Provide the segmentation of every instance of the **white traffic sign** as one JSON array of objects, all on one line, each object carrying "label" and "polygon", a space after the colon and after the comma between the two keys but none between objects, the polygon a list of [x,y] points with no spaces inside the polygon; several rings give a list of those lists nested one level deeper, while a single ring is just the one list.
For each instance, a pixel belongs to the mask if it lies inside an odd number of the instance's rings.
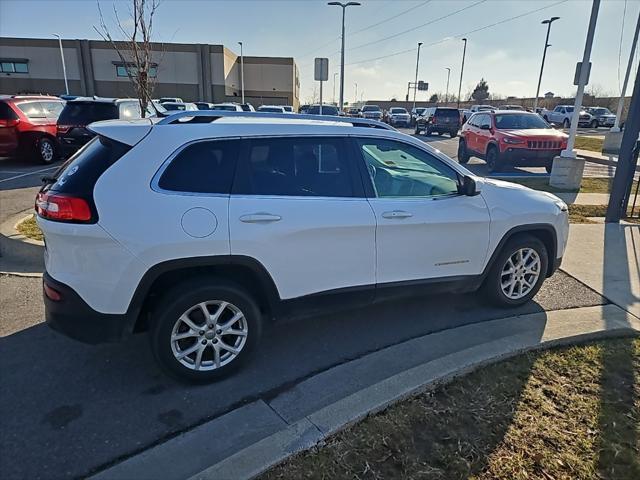
[{"label": "white traffic sign", "polygon": [[328,81],[328,74],[329,70],[328,63],[329,65],[328,58],[315,58],[314,80],[319,81]]}]

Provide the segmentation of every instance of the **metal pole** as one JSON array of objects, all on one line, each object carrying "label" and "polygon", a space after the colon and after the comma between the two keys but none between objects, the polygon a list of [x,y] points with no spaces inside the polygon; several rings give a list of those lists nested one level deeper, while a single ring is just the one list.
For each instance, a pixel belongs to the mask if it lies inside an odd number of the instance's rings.
[{"label": "metal pole", "polygon": [[543,71],[546,55],[547,49],[550,45],[548,42],[550,34],[551,25],[553,21],[559,19],[559,17],[554,17],[543,21],[542,24],[547,24],[547,30],[541,65],[537,87],[536,94],[534,101],[534,113],[537,107]]},{"label": "metal pole", "polygon": [[357,82],[354,82],[355,90],[355,102],[357,102],[358,98],[358,86]]},{"label": "metal pole", "polygon": [[240,103],[244,104],[245,103],[245,99],[244,78],[244,73],[243,52],[243,42],[238,42],[240,46],[241,52],[240,58],[241,60],[241,94],[242,102]]},{"label": "metal pole", "polygon": [[341,56],[340,79],[339,109],[342,110],[344,103],[344,64],[345,42],[345,12],[347,7],[352,6],[357,6],[362,5],[358,2],[352,1],[345,3],[341,3],[336,1],[332,1],[327,4],[333,6],[340,6],[342,9],[342,18],[341,41]]},{"label": "metal pole", "polygon": [[336,71],[333,76],[333,91],[332,102],[335,106],[336,103],[335,92],[336,81],[336,77],[338,74]]},{"label": "metal pole", "polygon": [[636,47],[640,30],[640,13],[639,13],[634,36],[631,47],[630,55],[620,97],[617,108],[616,117],[614,125],[610,131],[613,132],[620,132],[619,122],[622,115],[624,104],[624,99],[633,62]]},{"label": "metal pole", "polygon": [[422,46],[423,42],[418,42],[417,51],[416,67],[415,76],[414,88],[413,103],[413,110],[415,110],[416,102],[417,85],[418,79],[419,59],[421,44]]},{"label": "metal pole", "polygon": [[461,69],[460,76],[459,89],[457,103],[457,107],[459,110],[460,106],[461,88],[462,84],[463,76],[464,65],[466,53],[467,40],[468,39],[464,38],[461,40],[465,43],[464,44]]},{"label": "metal pole", "polygon": [[570,127],[569,136],[566,149],[561,152],[560,156],[566,158],[576,158],[576,153],[573,149],[575,144],[575,140],[583,97],[585,85],[587,81],[587,75],[589,71],[589,63],[598,14],[600,4],[600,0],[593,0],[593,1],[585,48],[582,61],[578,87],[574,104],[574,109]]},{"label": "metal pole", "polygon": [[321,79],[320,84],[320,102],[319,111],[319,115],[322,115],[323,96],[323,82]]},{"label": "metal pole", "polygon": [[[67,77],[65,60],[62,43],[60,35],[56,34],[52,34],[58,38],[59,48],[61,57],[65,87],[66,94],[69,95],[69,90]],[[126,64],[125,67],[126,69]]]},{"label": "metal pole", "polygon": [[628,206],[632,184],[637,163],[637,156],[634,155],[634,148],[639,143],[640,125],[640,69],[636,74],[635,83],[629,108],[629,114],[626,121],[615,174],[608,207],[605,219],[606,222],[618,222],[622,217],[626,216],[626,210]]},{"label": "metal pole", "polygon": [[445,104],[449,103],[448,102],[448,98],[449,82],[451,70],[451,68],[447,67],[444,68],[448,71],[447,76],[446,92],[445,97]]}]

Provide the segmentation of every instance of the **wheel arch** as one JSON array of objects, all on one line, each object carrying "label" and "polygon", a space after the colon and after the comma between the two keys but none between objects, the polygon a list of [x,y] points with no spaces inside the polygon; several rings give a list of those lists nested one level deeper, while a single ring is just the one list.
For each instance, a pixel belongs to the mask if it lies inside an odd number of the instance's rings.
[{"label": "wheel arch", "polygon": [[254,295],[261,311],[268,318],[272,318],[277,315],[281,300],[275,282],[262,264],[252,257],[231,255],[225,256],[195,257],[170,260],[156,265],[147,271],[139,283],[132,299],[127,313],[131,323],[129,327],[129,332],[136,332],[145,331],[148,326],[149,314],[160,297],[161,292],[185,279],[198,275],[213,275],[234,282]]},{"label": "wheel arch", "polygon": [[554,271],[554,266],[556,258],[557,246],[557,234],[555,228],[550,224],[541,223],[539,224],[532,224],[520,225],[512,228],[505,233],[495,248],[482,274],[483,281],[496,260],[496,259],[508,241],[518,235],[527,234],[531,235],[539,239],[545,246],[548,256],[548,263],[546,275],[548,277],[552,275]]}]

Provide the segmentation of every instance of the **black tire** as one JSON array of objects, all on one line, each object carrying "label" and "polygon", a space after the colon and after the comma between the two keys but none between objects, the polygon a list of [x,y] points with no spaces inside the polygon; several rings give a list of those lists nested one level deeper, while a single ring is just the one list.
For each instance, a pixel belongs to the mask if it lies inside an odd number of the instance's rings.
[{"label": "black tire", "polygon": [[552,164],[550,165],[545,165],[545,169],[548,174],[551,174],[552,170]]},{"label": "black tire", "polygon": [[451,138],[455,138],[457,135],[457,131],[451,131],[450,130],[449,135]]},{"label": "black tire", "polygon": [[425,134],[427,136],[431,136],[432,134],[432,133],[429,127],[426,127]]},{"label": "black tire", "polygon": [[543,116],[543,118],[548,124],[549,122],[548,117],[546,116],[547,115]]},{"label": "black tire", "polygon": [[[541,240],[534,236],[529,234],[517,234],[506,243],[491,266],[482,286],[482,292],[491,303],[497,306],[505,308],[514,307],[524,304],[533,298],[539,290],[546,277],[546,273],[548,268],[548,253],[544,244]],[[504,293],[502,287],[503,277],[502,272],[511,256],[519,250],[525,248],[534,249],[539,256],[539,274],[532,288],[523,296],[517,299],[511,298]],[[534,280],[530,276],[529,281]]]},{"label": "black tire", "polygon": [[466,143],[464,139],[460,137],[458,148],[458,152],[457,156],[458,162],[462,164],[466,164],[469,162],[470,156],[466,148]]},{"label": "black tire", "polygon": [[502,168],[502,162],[501,164],[498,148],[492,145],[487,148],[486,158],[486,162],[489,173],[499,172]]},{"label": "black tire", "polygon": [[570,122],[569,120],[565,118],[562,123],[563,127],[564,128],[566,129],[570,127]]},{"label": "black tire", "polygon": [[[241,287],[233,283],[210,276],[199,276],[181,283],[169,290],[153,309],[151,329],[149,337],[153,354],[163,371],[179,380],[191,383],[204,383],[213,381],[227,376],[242,366],[259,343],[262,330],[262,316],[256,303],[250,294]],[[171,338],[174,327],[182,315],[199,303],[212,301],[223,301],[229,303],[243,314],[246,328],[246,338],[243,344],[240,336],[233,335],[223,335],[227,338],[231,337],[235,347],[242,345],[238,354],[226,364],[210,370],[195,370],[184,365],[174,356]],[[215,342],[221,354],[220,362],[229,352],[218,347],[223,342],[216,336],[212,339],[199,334],[217,334],[217,330],[207,329],[202,311],[193,310],[190,319],[196,326],[204,328],[198,334],[184,339],[184,345],[179,345],[180,349],[194,347],[202,341],[214,342],[204,346],[203,361],[215,362]],[[226,317],[234,313],[228,306],[229,313],[225,312]],[[181,332],[192,332],[191,327]],[[193,359],[187,354],[187,362]],[[242,327],[233,327],[237,330]],[[179,328],[183,328],[182,323]]]},{"label": "black tire", "polygon": [[599,123],[597,119],[595,119],[590,123],[590,127],[594,129],[597,129],[599,127]]},{"label": "black tire", "polygon": [[416,123],[415,130],[415,135],[419,135],[421,131],[418,125]]},{"label": "black tire", "polygon": [[43,136],[38,139],[35,144],[33,155],[35,159],[44,164],[50,164],[56,161],[57,157],[57,148],[56,143],[53,139],[49,137]]}]

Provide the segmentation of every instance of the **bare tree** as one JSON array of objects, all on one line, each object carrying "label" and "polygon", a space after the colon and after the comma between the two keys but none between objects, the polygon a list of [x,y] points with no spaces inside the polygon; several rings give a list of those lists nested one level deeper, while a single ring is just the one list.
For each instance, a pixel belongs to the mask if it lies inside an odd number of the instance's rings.
[{"label": "bare tree", "polygon": [[153,46],[152,39],[153,19],[159,5],[159,0],[131,0],[133,6],[129,11],[131,18],[131,26],[127,27],[128,22],[122,22],[114,4],[113,8],[116,26],[123,37],[123,41],[116,41],[106,24],[99,0],[97,0],[100,22],[100,27],[93,27],[96,32],[106,41],[110,43],[116,52],[124,68],[139,101],[142,118],[146,114],[147,108],[152,102],[152,95],[156,81],[156,75],[149,72],[157,72],[158,62],[153,61]]}]

